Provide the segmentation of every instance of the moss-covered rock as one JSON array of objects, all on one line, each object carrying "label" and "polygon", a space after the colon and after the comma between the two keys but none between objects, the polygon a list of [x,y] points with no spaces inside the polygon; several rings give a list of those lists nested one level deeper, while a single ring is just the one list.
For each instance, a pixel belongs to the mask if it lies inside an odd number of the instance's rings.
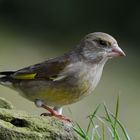
[{"label": "moss-covered rock", "polygon": [[[78,138],[73,129],[72,124],[64,121],[61,121],[53,117],[48,117],[32,116],[25,112],[16,110],[6,107],[5,105],[6,103],[9,106],[9,101],[8,103],[6,100],[0,99],[0,134],[0,140],[78,140]],[[1,106],[1,104],[4,104],[4,105],[4,106]],[[5,104],[4,103],[1,103],[2,102],[4,102],[5,101]]]},{"label": "moss-covered rock", "polygon": [[0,97],[0,108],[11,109],[13,109],[13,106],[10,102],[5,100],[4,98]]}]

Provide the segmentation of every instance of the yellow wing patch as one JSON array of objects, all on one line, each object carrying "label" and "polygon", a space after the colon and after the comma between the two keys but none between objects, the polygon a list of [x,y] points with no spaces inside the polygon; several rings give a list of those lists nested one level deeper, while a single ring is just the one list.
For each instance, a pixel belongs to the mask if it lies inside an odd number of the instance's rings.
[{"label": "yellow wing patch", "polygon": [[15,78],[17,79],[30,80],[35,78],[36,74],[37,73],[33,73],[31,74],[24,74],[16,75]]}]

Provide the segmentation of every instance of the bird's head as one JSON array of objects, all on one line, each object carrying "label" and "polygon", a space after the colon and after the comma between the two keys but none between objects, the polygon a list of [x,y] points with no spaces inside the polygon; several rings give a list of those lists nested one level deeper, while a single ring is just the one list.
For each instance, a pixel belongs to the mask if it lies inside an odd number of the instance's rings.
[{"label": "bird's head", "polygon": [[95,33],[91,33],[85,36],[82,40],[79,46],[80,47],[80,51],[82,55],[84,58],[84,59],[95,62],[99,62],[103,60],[107,60],[109,58],[117,57],[121,56],[125,56],[125,54],[122,50],[118,45],[117,41],[111,36],[108,34],[100,32],[93,32]]}]

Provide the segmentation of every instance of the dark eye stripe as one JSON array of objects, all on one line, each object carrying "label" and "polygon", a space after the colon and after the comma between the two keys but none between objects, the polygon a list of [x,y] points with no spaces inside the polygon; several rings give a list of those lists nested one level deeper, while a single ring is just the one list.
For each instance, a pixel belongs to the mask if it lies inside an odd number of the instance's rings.
[{"label": "dark eye stripe", "polygon": [[105,46],[107,46],[107,42],[103,40],[99,40],[99,44]]},{"label": "dark eye stripe", "polygon": [[97,39],[92,40],[96,42],[100,45],[106,47],[111,46],[111,43],[108,41],[103,40],[99,38]]}]

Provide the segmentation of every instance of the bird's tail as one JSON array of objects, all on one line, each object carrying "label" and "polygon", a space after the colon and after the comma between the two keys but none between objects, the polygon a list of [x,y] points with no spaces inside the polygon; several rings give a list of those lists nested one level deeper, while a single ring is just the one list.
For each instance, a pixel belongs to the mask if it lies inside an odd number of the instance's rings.
[{"label": "bird's tail", "polygon": [[12,83],[13,80],[11,76],[14,72],[12,71],[3,71],[5,72],[0,72],[0,84],[5,86],[12,87],[12,85],[13,81]]}]

